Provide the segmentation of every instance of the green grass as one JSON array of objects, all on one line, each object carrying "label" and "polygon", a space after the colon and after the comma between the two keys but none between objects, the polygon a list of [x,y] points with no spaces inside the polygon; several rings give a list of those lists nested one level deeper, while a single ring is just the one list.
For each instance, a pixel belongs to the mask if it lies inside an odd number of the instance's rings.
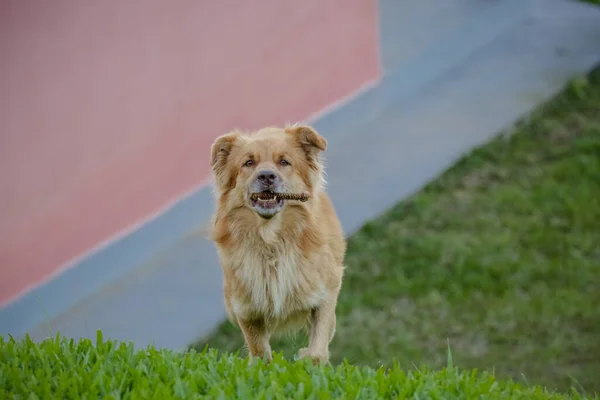
[{"label": "green grass", "polygon": [[491,374],[472,371],[462,371],[448,363],[447,368],[436,372],[422,371],[407,372],[394,365],[391,369],[359,367],[344,363],[336,367],[313,366],[309,361],[289,362],[277,354],[272,364],[267,366],[260,359],[249,366],[248,361],[235,355],[218,356],[214,350],[197,353],[193,351],[183,354],[151,348],[135,351],[132,344],[104,341],[100,333],[95,344],[89,339],[77,341],[56,337],[37,344],[28,339],[22,341],[6,340],[0,337],[0,399],[158,399],[162,400],[207,398],[218,399],[324,399],[336,398],[359,399],[423,398],[434,399],[472,399],[476,398],[495,399],[582,399],[586,397],[574,392],[567,396],[507,381],[497,381]]},{"label": "green grass", "polygon": [[[458,366],[469,369],[495,370],[495,375],[567,391],[572,387],[593,392],[600,392],[600,73],[597,69],[589,77],[575,80],[566,91],[542,107],[510,131],[465,157],[436,181],[365,226],[348,240],[347,271],[339,301],[337,334],[331,345],[332,361],[335,365],[347,357],[350,363],[375,367],[399,362],[403,367],[424,366],[436,369],[444,366],[448,339]],[[225,322],[212,336],[196,345],[235,351],[243,347],[242,333]],[[273,342],[274,348],[291,357],[307,340],[302,336]]]}]

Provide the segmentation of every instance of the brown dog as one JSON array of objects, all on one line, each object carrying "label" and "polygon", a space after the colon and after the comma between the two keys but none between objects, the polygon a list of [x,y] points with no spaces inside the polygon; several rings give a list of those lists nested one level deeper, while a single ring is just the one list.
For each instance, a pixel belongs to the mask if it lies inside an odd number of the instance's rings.
[{"label": "brown dog", "polygon": [[[251,357],[264,357],[271,360],[270,336],[292,329],[308,328],[309,346],[299,351],[300,358],[309,357],[316,361],[329,361],[329,344],[335,333],[336,320],[335,311],[343,275],[343,262],[346,246],[341,226],[331,202],[324,189],[324,172],[320,153],[326,149],[327,141],[314,130],[306,125],[283,128],[263,128],[251,136],[235,131],[217,138],[210,151],[217,202],[217,210],[214,216],[213,239],[216,243],[224,275],[224,299],[229,320],[241,328]],[[278,199],[276,193],[305,193],[309,195],[308,202]],[[252,193],[273,193],[273,198],[265,200],[251,198]]]}]

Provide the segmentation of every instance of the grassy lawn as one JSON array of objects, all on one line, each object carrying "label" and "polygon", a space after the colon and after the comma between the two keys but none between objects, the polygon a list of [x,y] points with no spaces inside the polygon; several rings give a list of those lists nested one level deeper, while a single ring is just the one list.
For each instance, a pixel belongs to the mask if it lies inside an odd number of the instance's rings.
[{"label": "grassy lawn", "polygon": [[[514,378],[526,384],[539,384],[565,391],[572,386],[588,392],[600,391],[600,69],[575,82],[563,93],[493,142],[465,157],[436,181],[365,226],[349,240],[346,275],[339,303],[337,335],[331,346],[333,364],[339,363],[345,358],[354,364],[374,366],[391,365],[396,359],[403,368],[441,367],[446,364],[448,342],[459,367],[495,371],[496,376]],[[242,334],[225,322],[211,337],[196,345],[201,349],[205,344],[231,352],[243,347]],[[273,342],[274,348],[289,358],[306,340],[302,335]]]},{"label": "grassy lawn", "polygon": [[312,365],[311,361],[289,362],[277,355],[272,364],[266,366],[261,360],[248,365],[248,360],[230,355],[219,355],[213,350],[200,354],[190,352],[183,354],[166,349],[158,350],[152,347],[135,351],[132,344],[104,341],[100,332],[95,343],[88,339],[74,340],[61,337],[50,338],[38,344],[27,339],[17,341],[0,337],[0,399],[154,399],[158,400],[181,399],[354,399],[473,399],[477,398],[510,400],[516,399],[563,400],[588,398],[577,393],[561,394],[509,381],[498,381],[490,373],[462,370],[453,366],[449,356],[447,368],[431,372],[425,370],[408,372],[396,366],[388,369],[359,367],[345,363],[334,368]]}]

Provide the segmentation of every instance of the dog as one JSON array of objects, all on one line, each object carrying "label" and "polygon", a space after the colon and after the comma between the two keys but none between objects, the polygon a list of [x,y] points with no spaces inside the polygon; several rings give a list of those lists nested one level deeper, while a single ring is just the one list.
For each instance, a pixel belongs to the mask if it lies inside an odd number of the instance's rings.
[{"label": "dog", "polygon": [[[334,336],[336,328],[336,305],[342,283],[346,245],[341,224],[325,188],[324,163],[322,153],[327,149],[327,141],[311,127],[295,125],[281,128],[267,127],[250,134],[233,131],[217,138],[211,148],[211,164],[216,202],[216,209],[212,221],[212,239],[216,244],[224,279],[224,301],[228,319],[242,331],[251,360],[257,358],[272,361],[270,336],[305,329],[309,337],[308,347],[299,350],[298,358],[311,358],[315,363],[329,362],[329,345]],[[276,194],[306,193],[309,199],[304,202],[280,199]],[[265,200],[253,198],[253,193],[261,193],[276,196]]]}]

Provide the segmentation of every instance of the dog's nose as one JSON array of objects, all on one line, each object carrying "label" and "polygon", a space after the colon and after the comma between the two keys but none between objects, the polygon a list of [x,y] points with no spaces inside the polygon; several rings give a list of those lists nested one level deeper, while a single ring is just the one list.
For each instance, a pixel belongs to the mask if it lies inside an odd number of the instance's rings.
[{"label": "dog's nose", "polygon": [[275,184],[278,183],[278,176],[274,171],[270,170],[259,171],[257,178],[261,184],[262,184],[266,186],[270,186]]}]

